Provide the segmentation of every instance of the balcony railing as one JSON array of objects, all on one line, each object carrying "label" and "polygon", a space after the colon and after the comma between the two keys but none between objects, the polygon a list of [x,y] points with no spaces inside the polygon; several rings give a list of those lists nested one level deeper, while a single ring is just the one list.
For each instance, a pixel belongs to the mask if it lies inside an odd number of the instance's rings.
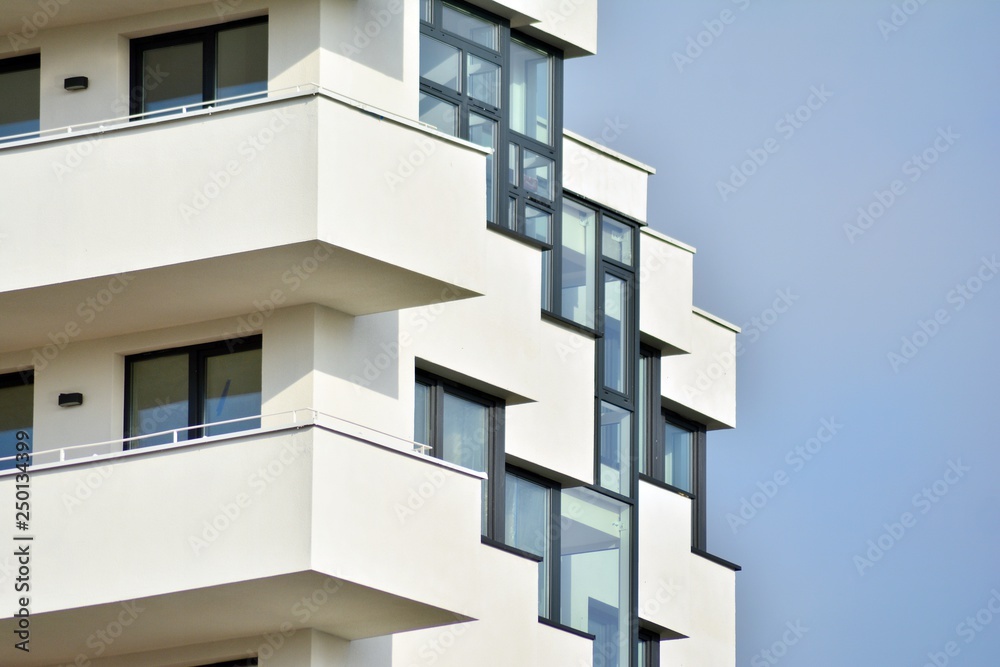
[{"label": "balcony railing", "polygon": [[[405,439],[309,408],[201,424],[146,434],[35,452],[30,453],[32,471],[95,459],[115,458],[124,456],[203,444],[264,433],[315,426],[380,446],[410,454],[429,455],[431,450],[430,446]],[[223,434],[185,439],[184,435],[201,432],[214,427],[257,421],[260,427],[227,432]],[[165,436],[171,441],[167,443],[130,449],[128,444]],[[17,456],[0,457],[0,467],[15,464]],[[13,468],[0,471],[0,476],[14,474],[19,471]]]},{"label": "balcony railing", "polygon": [[[443,136],[435,127],[421,121],[400,116],[340,94],[314,83],[304,83],[295,86],[216,99],[141,113],[8,136],[0,138],[0,149],[26,145],[42,141],[102,133],[112,130],[168,121],[195,115],[209,115],[216,112],[233,110],[258,104],[309,96],[321,96],[342,103],[378,117],[418,127]],[[468,142],[458,140],[464,144]]]}]

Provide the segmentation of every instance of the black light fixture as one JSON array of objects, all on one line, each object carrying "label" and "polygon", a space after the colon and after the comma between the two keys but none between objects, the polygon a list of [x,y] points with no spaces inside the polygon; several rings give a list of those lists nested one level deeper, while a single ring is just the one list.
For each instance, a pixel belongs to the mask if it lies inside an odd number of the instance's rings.
[{"label": "black light fixture", "polygon": [[58,399],[58,405],[61,407],[73,407],[82,405],[83,401],[83,394],[78,392],[76,393],[60,393]]},{"label": "black light fixture", "polygon": [[64,81],[64,88],[68,91],[73,91],[86,90],[89,86],[89,79],[85,76],[68,77]]}]

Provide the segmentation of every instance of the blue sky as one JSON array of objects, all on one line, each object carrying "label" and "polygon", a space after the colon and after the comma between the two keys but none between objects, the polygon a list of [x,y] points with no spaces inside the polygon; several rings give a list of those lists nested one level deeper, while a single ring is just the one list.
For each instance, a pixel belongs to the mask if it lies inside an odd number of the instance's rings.
[{"label": "blue sky", "polygon": [[[658,168],[650,183],[650,225],[695,247],[695,304],[746,328],[738,368],[738,428],[709,434],[709,550],[738,563],[738,664],[822,667],[912,665],[991,667],[1000,663],[1000,456],[996,424],[1000,362],[996,343],[1000,314],[1000,38],[1000,3],[968,0],[704,1],[602,0],[598,56],[566,63],[566,126],[597,141],[608,121],[625,128],[610,146]],[[793,644],[784,642],[788,622],[808,630]],[[790,296],[786,312],[771,311],[781,292]]]}]

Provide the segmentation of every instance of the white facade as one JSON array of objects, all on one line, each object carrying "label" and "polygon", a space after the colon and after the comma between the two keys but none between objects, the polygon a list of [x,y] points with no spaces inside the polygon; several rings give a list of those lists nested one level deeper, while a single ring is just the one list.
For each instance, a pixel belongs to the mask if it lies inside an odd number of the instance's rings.
[{"label": "white facade", "polygon": [[[0,143],[0,180],[5,190],[0,232],[0,379],[33,370],[29,530],[14,529],[16,470],[0,471],[3,554],[30,542],[30,588],[17,593],[18,559],[0,555],[0,665],[193,667],[252,657],[267,666],[630,665],[635,647],[595,659],[595,640],[573,624],[571,568],[558,564],[565,599],[540,622],[537,561],[482,536],[484,473],[415,446],[415,393],[422,373],[494,398],[502,409],[501,464],[549,481],[552,491],[602,486],[595,393],[604,334],[543,314],[542,252],[547,247],[485,225],[483,173],[491,151],[421,123],[421,7],[411,0],[94,0],[86,2],[11,0],[0,9],[0,60],[40,53],[38,134]],[[692,248],[645,227],[649,168],[567,131],[561,138],[562,193],[636,230],[637,340],[658,366],[653,428],[661,428],[659,409],[709,430],[735,427],[735,329],[692,305]],[[628,563],[620,566],[618,619],[632,632],[619,646],[633,647],[637,627],[658,637],[660,665],[735,665],[735,568],[693,547],[693,495],[630,472],[635,486],[616,503],[629,508]],[[132,393],[125,372],[137,354],[261,336],[259,427],[170,444],[127,449],[123,429]],[[135,39],[267,15],[267,96],[160,117],[130,119],[130,46]],[[597,0],[471,0],[511,32],[572,58],[596,52]],[[30,652],[16,649],[19,601],[29,598]],[[64,78],[87,75],[87,90],[64,91]],[[59,407],[60,394],[83,393],[83,405]],[[633,422],[641,428],[634,382]]]}]

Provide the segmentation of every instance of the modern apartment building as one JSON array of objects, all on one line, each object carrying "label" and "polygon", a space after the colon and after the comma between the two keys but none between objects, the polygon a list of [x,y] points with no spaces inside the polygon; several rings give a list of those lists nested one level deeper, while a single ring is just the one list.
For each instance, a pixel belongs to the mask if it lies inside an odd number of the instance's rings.
[{"label": "modern apartment building", "polygon": [[597,0],[4,0],[0,13],[0,665],[154,667],[650,666],[722,667],[735,665],[735,566],[709,553],[706,544],[706,433],[735,425],[734,327],[692,306],[692,248],[651,229],[645,210],[651,168],[563,128],[563,62],[597,52]]}]

